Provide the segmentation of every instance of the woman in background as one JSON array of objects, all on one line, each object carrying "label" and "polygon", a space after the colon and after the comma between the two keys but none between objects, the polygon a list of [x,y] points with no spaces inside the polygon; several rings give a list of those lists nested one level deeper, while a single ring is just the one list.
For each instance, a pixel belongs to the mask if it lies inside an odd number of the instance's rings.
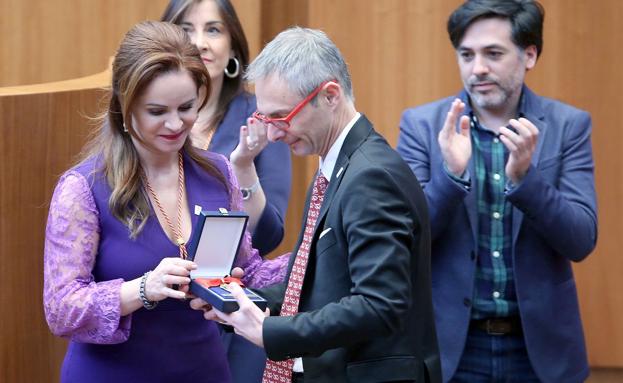
[{"label": "woman in background", "polygon": [[[116,54],[113,64],[109,106],[96,137],[85,149],[82,160],[59,179],[50,205],[44,253],[44,308],[47,322],[53,333],[70,339],[61,374],[61,382],[231,382],[231,376],[218,328],[205,320],[184,301],[190,280],[189,273],[198,266],[186,258],[185,244],[198,217],[191,213],[191,207],[200,206],[206,210],[240,210],[242,206],[238,185],[227,160],[220,154],[195,151],[188,137],[200,110],[209,101],[210,77],[195,47],[182,29],[169,23],[145,22],[135,26],[127,33]],[[245,269],[244,283],[259,288],[283,279],[287,260],[265,261],[251,247],[250,234],[246,234],[235,264]]]},{"label": "woman in background", "polygon": [[264,256],[277,247],[284,235],[284,222],[291,185],[291,163],[289,149],[284,143],[268,143],[264,126],[250,117],[256,109],[255,97],[244,90],[243,72],[249,62],[249,50],[246,37],[236,13],[229,0],[171,0],[165,10],[161,20],[180,25],[188,34],[199,50],[212,80],[212,89],[208,104],[200,113],[191,133],[192,144],[202,149],[218,152],[230,158],[234,172],[242,188],[244,210],[250,215],[249,224],[253,246]]}]

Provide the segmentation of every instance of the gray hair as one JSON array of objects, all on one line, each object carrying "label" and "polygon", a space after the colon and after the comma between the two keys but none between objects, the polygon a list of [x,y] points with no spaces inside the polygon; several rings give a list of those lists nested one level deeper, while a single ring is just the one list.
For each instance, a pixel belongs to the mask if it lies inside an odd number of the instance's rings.
[{"label": "gray hair", "polygon": [[348,68],[339,50],[323,31],[298,27],[294,27],[281,32],[270,42],[266,46],[248,68],[245,77],[248,81],[253,82],[271,75],[276,75],[287,82],[291,90],[302,97],[306,97],[310,93],[324,81],[336,80],[343,89],[345,94],[350,100],[354,102],[351,80]]}]

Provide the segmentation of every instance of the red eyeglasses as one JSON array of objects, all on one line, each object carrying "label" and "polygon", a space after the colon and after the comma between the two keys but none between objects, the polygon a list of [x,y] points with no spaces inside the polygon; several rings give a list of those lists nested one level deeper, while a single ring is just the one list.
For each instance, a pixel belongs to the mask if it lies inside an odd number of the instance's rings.
[{"label": "red eyeglasses", "polygon": [[287,130],[290,126],[290,121],[301,111],[303,107],[311,101],[322,89],[327,83],[332,82],[338,82],[335,80],[331,80],[323,82],[309,94],[309,95],[293,108],[293,109],[286,117],[278,118],[271,118],[264,115],[258,112],[257,111],[253,113],[253,117],[267,125],[271,124],[275,127],[281,130]]}]

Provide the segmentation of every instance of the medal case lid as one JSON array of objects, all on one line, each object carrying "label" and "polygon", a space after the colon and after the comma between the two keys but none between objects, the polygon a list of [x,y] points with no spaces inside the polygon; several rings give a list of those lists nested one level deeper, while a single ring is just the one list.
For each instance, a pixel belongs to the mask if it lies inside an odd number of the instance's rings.
[{"label": "medal case lid", "polygon": [[191,240],[188,247],[188,259],[194,261],[199,268],[190,272],[191,279],[198,278],[219,278],[229,275],[242,242],[249,216],[245,213],[238,211],[229,211],[222,208],[217,211],[201,211],[194,228]]}]

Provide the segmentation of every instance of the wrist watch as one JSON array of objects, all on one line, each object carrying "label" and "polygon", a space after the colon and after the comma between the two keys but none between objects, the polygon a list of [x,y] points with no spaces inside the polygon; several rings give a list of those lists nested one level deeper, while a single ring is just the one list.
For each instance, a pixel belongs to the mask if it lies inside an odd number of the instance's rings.
[{"label": "wrist watch", "polygon": [[258,189],[260,185],[260,182],[259,177],[256,182],[251,186],[247,188],[248,187],[241,187],[240,190],[242,194],[242,199],[246,201],[247,200],[248,200],[252,197],[253,193],[257,192]]}]

